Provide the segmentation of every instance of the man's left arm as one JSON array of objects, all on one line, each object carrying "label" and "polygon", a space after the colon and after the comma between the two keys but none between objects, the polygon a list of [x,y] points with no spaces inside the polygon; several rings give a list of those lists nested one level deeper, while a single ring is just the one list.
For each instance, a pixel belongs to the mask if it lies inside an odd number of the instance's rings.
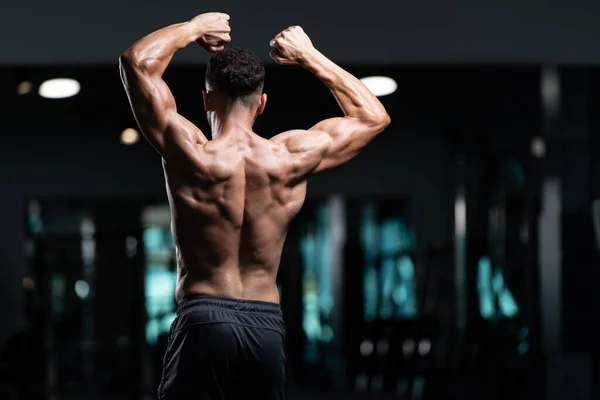
[{"label": "man's left arm", "polygon": [[229,15],[220,13],[210,13],[197,16],[188,22],[172,25],[152,33],[138,41],[123,53],[119,60],[121,77],[134,115],[143,134],[164,159],[181,159],[182,151],[188,159],[197,157],[197,145],[205,143],[207,139],[197,127],[178,113],[174,97],[162,77],[175,52],[194,42],[198,43],[208,51],[212,52],[222,50],[224,45],[230,41]]}]

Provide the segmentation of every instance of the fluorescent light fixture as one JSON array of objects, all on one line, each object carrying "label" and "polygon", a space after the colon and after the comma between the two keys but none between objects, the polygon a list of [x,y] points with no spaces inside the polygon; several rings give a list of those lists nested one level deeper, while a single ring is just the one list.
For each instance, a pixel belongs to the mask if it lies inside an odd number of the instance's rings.
[{"label": "fluorescent light fixture", "polygon": [[80,90],[80,86],[79,82],[73,79],[65,78],[55,78],[57,79],[46,80],[39,88],[39,95],[42,97],[52,99],[57,99],[66,98],[74,96],[78,94]]},{"label": "fluorescent light fixture", "polygon": [[131,145],[136,143],[139,139],[139,135],[137,131],[135,129],[131,128],[127,128],[122,132],[121,137],[121,143],[125,145]]},{"label": "fluorescent light fixture", "polygon": [[391,94],[396,91],[397,87],[397,83],[391,78],[383,76],[373,76],[369,77],[365,77],[361,79],[362,83],[377,97],[385,96]]}]

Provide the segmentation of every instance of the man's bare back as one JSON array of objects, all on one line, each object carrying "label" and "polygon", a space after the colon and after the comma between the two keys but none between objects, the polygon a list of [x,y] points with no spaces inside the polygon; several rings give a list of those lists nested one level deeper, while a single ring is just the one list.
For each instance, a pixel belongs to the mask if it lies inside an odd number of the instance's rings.
[{"label": "man's bare back", "polygon": [[[253,120],[264,111],[267,96],[262,93],[262,83],[249,94],[233,95],[230,88],[243,81],[229,71],[228,82],[218,77],[208,81],[204,101],[214,140],[209,141],[199,129],[177,112],[174,98],[161,76],[176,51],[194,42],[217,55],[211,58],[224,72],[228,67],[221,58],[235,62],[234,50],[222,50],[230,40],[229,16],[218,13],[201,14],[187,23],[173,25],[148,35],[129,48],[120,58],[122,78],[135,116],[144,135],[162,156],[172,216],[172,229],[177,247],[178,269],[177,300],[194,295],[209,295],[240,299],[247,299],[278,303],[279,297],[275,281],[289,223],[301,209],[306,193],[306,179],[313,174],[341,165],[351,159],[389,124],[390,119],[378,99],[357,79],[332,62],[315,49],[308,37],[300,27],[291,27],[280,33],[270,42],[272,58],[280,65],[300,65],[311,72],[330,88],[345,114],[344,118],[332,118],[321,122],[308,130],[291,130],[267,140],[252,132]],[[256,68],[239,72],[251,77]],[[236,57],[248,57],[240,49]],[[257,63],[251,59],[241,65]]]},{"label": "man's bare back", "polygon": [[243,299],[250,299],[279,303],[279,295],[275,283],[281,254],[289,224],[302,207],[306,192],[306,181],[290,185],[286,180],[286,172],[291,168],[289,161],[273,143],[250,132],[241,131],[209,142],[199,149],[203,162],[196,171],[182,170],[165,162],[164,167],[172,214],[172,231],[176,240],[179,271],[176,295],[179,300],[189,294],[204,294]]}]

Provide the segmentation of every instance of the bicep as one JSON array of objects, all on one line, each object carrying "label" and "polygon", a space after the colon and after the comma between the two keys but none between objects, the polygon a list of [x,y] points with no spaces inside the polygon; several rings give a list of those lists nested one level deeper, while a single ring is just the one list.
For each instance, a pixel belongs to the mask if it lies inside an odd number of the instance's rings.
[{"label": "bicep", "polygon": [[319,172],[336,167],[347,162],[356,156],[362,148],[366,146],[381,130],[376,127],[372,127],[357,119],[349,117],[339,117],[325,120],[310,128],[308,132],[325,132],[330,138],[330,145],[324,155],[322,160],[314,172]]},{"label": "bicep", "polygon": [[386,126],[366,123],[357,119],[349,117],[326,119],[308,130],[296,130],[283,133],[272,138],[272,141],[283,146],[291,160],[292,170],[292,180],[299,180],[305,178],[309,175],[337,167],[355,157],[361,149],[369,143]]}]

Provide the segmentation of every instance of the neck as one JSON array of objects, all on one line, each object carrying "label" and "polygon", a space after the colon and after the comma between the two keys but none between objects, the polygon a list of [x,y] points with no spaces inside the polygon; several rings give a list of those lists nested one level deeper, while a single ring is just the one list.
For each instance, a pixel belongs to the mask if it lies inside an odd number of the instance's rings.
[{"label": "neck", "polygon": [[248,132],[253,133],[252,128],[256,118],[256,110],[238,102],[232,102],[224,107],[224,108],[217,111],[210,111],[208,117],[211,128],[211,133],[213,139],[223,136],[233,135],[237,132]]}]

